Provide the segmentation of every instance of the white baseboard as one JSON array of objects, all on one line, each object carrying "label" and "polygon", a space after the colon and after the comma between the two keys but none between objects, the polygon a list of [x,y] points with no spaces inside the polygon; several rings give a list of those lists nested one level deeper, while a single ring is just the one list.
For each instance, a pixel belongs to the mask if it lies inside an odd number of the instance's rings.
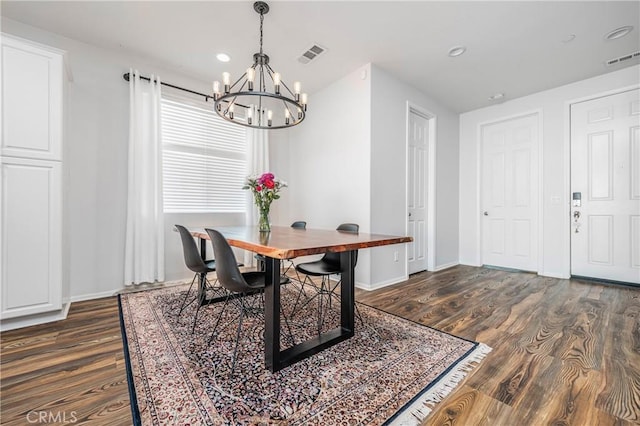
[{"label": "white baseboard", "polygon": [[459,265],[459,263],[457,262],[452,262],[450,263],[437,266],[436,266],[432,272],[436,272],[451,268]]},{"label": "white baseboard", "polygon": [[402,276],[404,277],[399,277],[384,281],[370,284],[366,284],[358,282],[354,283],[356,287],[364,290],[371,291],[403,282],[408,280],[408,276]]},{"label": "white baseboard", "polygon": [[123,289],[114,289],[112,290],[96,293],[91,293],[82,295],[78,295],[70,297],[70,302],[76,302],[96,299],[115,296]]},{"label": "white baseboard", "polygon": [[570,275],[566,275],[561,273],[547,272],[538,272],[538,275],[541,276],[554,278],[563,279],[569,279],[570,277]]},{"label": "white baseboard", "polygon": [[476,267],[481,267],[484,266],[480,263],[481,264],[466,262],[459,261],[458,264],[460,265]]},{"label": "white baseboard", "polygon": [[76,302],[96,299],[115,296],[123,292],[126,292],[148,290],[156,288],[162,288],[191,283],[192,277],[187,279],[182,279],[167,281],[160,283],[133,285],[119,288],[102,292],[72,296],[70,299],[71,302]]},{"label": "white baseboard", "polygon": [[66,319],[71,303],[66,302],[62,304],[62,309],[46,313],[31,315],[23,317],[4,319],[0,322],[0,330],[2,332],[35,325],[58,321],[61,320]]}]

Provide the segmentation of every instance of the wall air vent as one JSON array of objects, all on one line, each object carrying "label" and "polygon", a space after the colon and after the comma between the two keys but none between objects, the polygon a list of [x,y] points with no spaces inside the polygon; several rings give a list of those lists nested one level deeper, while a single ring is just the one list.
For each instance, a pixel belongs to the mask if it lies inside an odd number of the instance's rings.
[{"label": "wall air vent", "polygon": [[302,54],[298,59],[299,62],[303,64],[307,64],[312,61],[317,59],[321,54],[325,53],[327,49],[317,44],[315,44],[304,52]]},{"label": "wall air vent", "polygon": [[632,53],[616,58],[608,60],[605,62],[607,66],[610,66],[624,62],[629,60],[636,59],[640,58],[640,51],[639,51]]}]

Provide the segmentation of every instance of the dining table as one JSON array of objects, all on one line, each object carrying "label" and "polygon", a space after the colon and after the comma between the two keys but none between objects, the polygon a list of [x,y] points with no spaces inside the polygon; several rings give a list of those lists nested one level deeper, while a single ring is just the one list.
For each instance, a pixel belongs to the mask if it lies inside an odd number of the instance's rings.
[{"label": "dining table", "polygon": [[[358,250],[394,244],[411,243],[412,237],[357,232],[356,233],[322,229],[298,229],[285,226],[272,226],[269,232],[260,231],[257,226],[229,226],[227,227],[213,227],[225,237],[231,246],[263,255],[265,259],[264,315],[265,319],[264,345],[265,367],[273,373],[354,336],[355,329],[355,257]],[[322,254],[328,252],[340,253],[341,284],[340,301],[340,325],[309,339],[282,350],[280,346],[281,274],[280,264],[282,260],[305,256]],[[206,251],[206,242],[210,238],[204,228],[191,228],[191,234],[200,239],[201,254],[204,258]]]}]

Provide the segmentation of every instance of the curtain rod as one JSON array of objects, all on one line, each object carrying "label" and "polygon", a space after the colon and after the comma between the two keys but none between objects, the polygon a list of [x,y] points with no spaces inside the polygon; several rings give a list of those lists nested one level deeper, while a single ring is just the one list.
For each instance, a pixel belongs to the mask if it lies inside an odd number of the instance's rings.
[{"label": "curtain rod", "polygon": [[[197,95],[204,97],[207,102],[209,98],[212,98],[212,96],[201,93],[188,89],[177,86],[161,81],[161,85],[169,87]],[[128,82],[130,81],[130,73],[127,73],[123,74],[123,79]],[[148,77],[142,76],[138,77],[143,80],[145,80],[151,82],[151,79]]]},{"label": "curtain rod", "polygon": [[[186,92],[204,97],[207,103],[209,99],[213,99],[213,97],[209,95],[198,92],[188,89],[177,86],[161,81],[161,85],[169,87]],[[128,82],[130,81],[130,73],[123,74],[123,79]],[[141,76],[139,78],[143,80],[151,82],[151,80],[149,77]],[[248,110],[248,107],[242,104],[236,102],[235,104],[240,107],[247,108]]]}]

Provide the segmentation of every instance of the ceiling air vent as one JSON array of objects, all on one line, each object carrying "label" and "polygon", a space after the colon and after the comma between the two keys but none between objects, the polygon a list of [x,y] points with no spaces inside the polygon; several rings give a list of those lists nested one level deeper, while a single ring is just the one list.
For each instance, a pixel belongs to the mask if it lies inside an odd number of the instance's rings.
[{"label": "ceiling air vent", "polygon": [[298,59],[299,62],[303,64],[307,64],[313,60],[317,59],[318,56],[324,53],[327,49],[317,44],[314,44],[301,55]]},{"label": "ceiling air vent", "polygon": [[637,52],[636,52],[612,59],[606,61],[606,65],[609,66],[624,62],[629,60],[634,59],[640,58],[640,51],[639,51]]}]

